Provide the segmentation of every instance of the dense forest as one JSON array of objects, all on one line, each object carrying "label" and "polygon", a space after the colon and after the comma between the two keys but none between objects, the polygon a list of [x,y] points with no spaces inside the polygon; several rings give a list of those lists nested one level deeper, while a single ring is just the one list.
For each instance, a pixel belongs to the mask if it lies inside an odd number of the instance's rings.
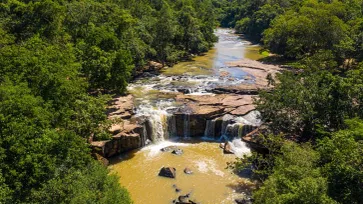
[{"label": "dense forest", "polygon": [[262,182],[262,186],[253,195],[254,203],[363,203],[363,66],[362,62],[363,30],[363,0],[334,0],[330,1],[304,0],[233,0],[217,4],[219,18],[222,26],[235,27],[237,32],[263,44],[264,48],[274,54],[268,58],[274,58],[281,62],[288,62],[294,69],[278,76],[278,83],[273,92],[260,92],[260,98],[256,102],[258,108],[266,125],[262,135],[258,139],[268,150],[268,154],[256,153],[237,162],[237,169],[252,165],[254,170],[254,176]]},{"label": "dense forest", "polygon": [[130,199],[126,190],[120,187],[115,176],[108,176],[108,171],[92,158],[86,141],[92,134],[95,139],[108,137],[107,129],[109,125],[105,113],[105,102],[109,99],[109,95],[99,93],[124,93],[128,82],[133,74],[147,64],[149,60],[172,64],[191,55],[207,51],[216,40],[213,31],[216,24],[212,1],[186,0],[85,0],[81,1],[69,0],[5,0],[0,2],[0,191],[0,203],[131,203]]},{"label": "dense forest", "polygon": [[254,203],[354,203],[359,204],[363,202],[363,66],[363,0],[357,0],[79,0],[3,0],[0,4],[0,203],[131,203],[128,192],[118,184],[118,177],[109,174],[108,170],[92,158],[87,140],[92,134],[95,139],[110,137],[107,131],[110,124],[105,115],[106,103],[112,93],[121,94],[125,92],[128,81],[151,60],[170,65],[210,49],[216,41],[213,31],[218,24],[223,27],[234,27],[236,31],[262,44],[272,54],[267,60],[279,60],[290,63],[294,71],[287,71],[280,75],[274,92],[260,92],[260,99],[255,101],[267,127],[264,135],[260,135],[260,141],[268,150],[268,154],[254,153],[235,164],[238,169],[253,165],[254,176],[261,181],[261,186],[253,195]]}]

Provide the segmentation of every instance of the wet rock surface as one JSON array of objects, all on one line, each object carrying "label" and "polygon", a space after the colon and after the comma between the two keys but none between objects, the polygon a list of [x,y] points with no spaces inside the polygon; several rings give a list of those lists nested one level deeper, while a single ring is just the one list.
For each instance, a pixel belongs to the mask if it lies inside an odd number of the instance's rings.
[{"label": "wet rock surface", "polygon": [[196,202],[191,199],[190,198],[190,193],[185,195],[180,195],[178,198],[178,199],[173,200],[173,203],[178,204],[197,204],[197,202]]},{"label": "wet rock surface", "polygon": [[189,168],[185,168],[184,171],[185,174],[193,174],[193,171]]},{"label": "wet rock surface", "polygon": [[175,155],[182,155],[184,153],[182,149],[176,149],[171,152],[171,153]]},{"label": "wet rock surface", "polygon": [[172,167],[162,167],[160,170],[158,175],[162,177],[172,178],[176,178],[176,169]]},{"label": "wet rock surface", "polygon": [[233,151],[231,143],[228,141],[224,144],[224,147],[223,152],[226,154],[234,154],[234,151]]},{"label": "wet rock surface", "polygon": [[168,147],[161,148],[160,151],[165,152],[171,152],[175,150],[176,150],[180,149],[176,146],[166,146]]}]

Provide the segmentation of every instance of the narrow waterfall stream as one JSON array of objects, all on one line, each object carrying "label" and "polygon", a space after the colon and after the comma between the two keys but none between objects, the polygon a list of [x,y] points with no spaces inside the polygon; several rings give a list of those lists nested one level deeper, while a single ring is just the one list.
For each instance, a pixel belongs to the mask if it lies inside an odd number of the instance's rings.
[{"label": "narrow waterfall stream", "polygon": [[[258,112],[253,111],[241,116],[230,115],[230,114],[211,116],[211,119],[202,119],[203,123],[199,124],[201,120],[199,116],[191,113],[186,102],[180,102],[176,97],[214,95],[210,90],[219,85],[234,85],[244,83],[253,83],[253,77],[239,69],[227,68],[225,63],[245,58],[254,59],[261,58],[258,46],[252,45],[227,29],[219,29],[215,32],[219,39],[214,48],[203,56],[194,57],[193,61],[180,63],[170,68],[164,69],[160,75],[153,75],[139,78],[129,85],[128,90],[134,97],[136,108],[136,117],[144,127],[144,144],[152,143],[139,150],[120,155],[112,159],[110,168],[112,172],[120,176],[120,183],[128,189],[135,204],[156,204],[171,203],[181,195],[190,194],[191,199],[204,204],[234,203],[234,199],[242,197],[253,185],[247,178],[243,178],[231,172],[227,167],[227,162],[233,162],[236,158],[250,153],[250,150],[245,143],[240,140],[241,136],[251,131],[261,123]],[[158,177],[159,170],[163,167],[172,167],[176,169],[176,179]],[[181,155],[175,155],[169,152],[163,152],[159,149],[168,146],[176,146],[185,152]],[[219,146],[221,142],[228,142],[235,154],[225,154]],[[187,175],[182,171],[186,168],[192,169],[193,174]],[[220,77],[223,72],[228,72],[230,78]],[[180,189],[180,192],[176,192],[176,188]]]}]

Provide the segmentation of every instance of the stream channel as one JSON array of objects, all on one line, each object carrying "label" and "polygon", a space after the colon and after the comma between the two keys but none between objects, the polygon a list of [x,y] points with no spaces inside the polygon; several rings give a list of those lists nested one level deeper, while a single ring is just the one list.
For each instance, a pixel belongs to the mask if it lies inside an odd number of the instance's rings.
[{"label": "stream channel", "polygon": [[[171,203],[181,195],[190,194],[190,199],[198,203],[208,204],[235,203],[235,199],[243,197],[243,193],[248,193],[248,188],[253,186],[248,177],[234,174],[230,169],[226,169],[228,162],[235,161],[236,157],[241,157],[246,154],[250,154],[250,150],[245,143],[239,138],[261,123],[255,110],[243,116],[222,115],[215,119],[206,121],[202,130],[197,131],[198,125],[193,125],[185,104],[175,99],[181,94],[188,96],[194,96],[215,95],[209,90],[220,85],[234,85],[242,83],[254,83],[254,78],[240,69],[226,66],[227,62],[236,61],[244,58],[255,60],[262,58],[259,52],[260,47],[251,43],[237,35],[233,34],[233,30],[225,29],[218,29],[214,32],[220,39],[211,50],[204,55],[195,57],[192,61],[178,63],[172,67],[163,69],[160,74],[141,77],[129,85],[128,90],[134,97],[135,109],[136,116],[140,118],[147,118],[149,125],[148,135],[145,147],[112,158],[110,168],[112,173],[116,173],[120,178],[120,182],[130,193],[131,197],[135,204],[156,204]],[[158,176],[161,167],[174,167],[176,171],[176,178],[172,179]],[[159,149],[168,146],[176,146],[185,152],[181,155],[176,155],[169,152],[163,152]],[[220,143],[229,139],[234,154],[224,154],[223,150],[219,147]],[[186,167],[194,172],[189,175],[182,172]],[[182,119],[178,119],[174,114],[183,111]],[[176,188],[180,189],[180,192],[176,192]],[[226,74],[230,77],[221,77]]]}]

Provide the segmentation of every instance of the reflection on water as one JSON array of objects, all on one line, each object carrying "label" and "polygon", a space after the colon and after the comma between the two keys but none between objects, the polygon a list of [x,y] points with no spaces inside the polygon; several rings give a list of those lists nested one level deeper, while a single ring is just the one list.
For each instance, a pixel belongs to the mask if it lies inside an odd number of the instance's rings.
[{"label": "reflection on water", "polygon": [[255,60],[261,59],[263,57],[259,51],[261,47],[257,45],[254,45],[240,37],[239,35],[233,34],[233,30],[229,29],[217,29],[215,34],[219,37],[219,41],[215,45],[215,47],[208,52],[203,56],[197,56],[191,61],[186,62],[182,62],[172,67],[173,68],[168,68],[163,71],[163,74],[168,76],[175,75],[189,75],[193,76],[198,75],[214,75],[218,74],[218,69],[226,67],[225,63],[239,60],[245,58]]},{"label": "reflection on water", "polygon": [[[219,147],[219,144],[214,142],[196,141],[172,142],[168,141],[153,145],[148,146],[137,152],[131,153],[128,155],[123,155],[113,160],[114,165],[111,166],[112,172],[116,172],[121,178],[119,182],[128,189],[135,204],[158,204],[169,203],[180,196],[191,192],[191,198],[200,203],[207,204],[233,203],[235,198],[241,198],[241,191],[238,189],[241,183],[251,185],[249,181],[239,177],[226,168],[226,162],[230,162],[235,160],[235,155],[224,155]],[[176,168],[176,179],[164,178],[158,176],[159,171],[163,166]],[[170,152],[161,152],[160,149],[172,145],[176,145],[185,152],[179,156],[171,154]],[[193,175],[187,175],[182,171],[187,167],[193,171]],[[182,190],[180,193],[176,193],[173,184]],[[245,148],[242,152],[249,153],[249,149]],[[131,154],[133,158],[128,158]]]}]

